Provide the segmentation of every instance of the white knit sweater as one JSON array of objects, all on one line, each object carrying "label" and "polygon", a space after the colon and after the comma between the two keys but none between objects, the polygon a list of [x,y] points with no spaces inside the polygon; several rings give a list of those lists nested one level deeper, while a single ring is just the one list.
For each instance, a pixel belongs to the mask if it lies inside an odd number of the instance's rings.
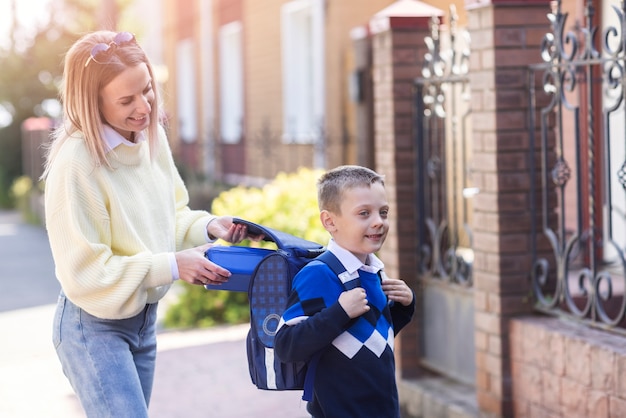
[{"label": "white knit sweater", "polygon": [[188,206],[188,193],[174,163],[165,134],[162,130],[159,136],[159,155],[151,162],[148,141],[143,141],[138,144],[121,144],[108,154],[114,168],[96,167],[82,138],[70,138],[62,145],[46,180],[45,201],[47,230],[56,267],[56,275],[66,296],[74,303],[92,315],[106,319],[121,319],[136,315],[149,303],[154,303],[164,296],[173,281],[169,253],[205,243],[206,225],[213,216],[204,211],[192,211]]}]

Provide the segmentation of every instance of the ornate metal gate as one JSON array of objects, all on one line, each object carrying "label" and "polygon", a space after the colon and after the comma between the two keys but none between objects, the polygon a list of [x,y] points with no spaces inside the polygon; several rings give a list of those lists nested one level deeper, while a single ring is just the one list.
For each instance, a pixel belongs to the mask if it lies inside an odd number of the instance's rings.
[{"label": "ornate metal gate", "polygon": [[[541,51],[543,63],[529,67],[531,114],[530,124],[532,173],[534,177],[532,198],[533,214],[533,261],[532,282],[538,310],[554,315],[570,317],[589,324],[625,333],[626,298],[624,294],[626,267],[626,164],[625,143],[626,111],[625,104],[626,10],[624,3],[606,8],[598,20],[591,0],[585,3],[586,26],[574,25],[572,30],[566,31],[567,13],[563,13],[561,1],[552,2],[553,10],[548,16],[553,30],[545,35]],[[599,20],[605,22],[601,42],[597,42],[598,27],[593,24]]]},{"label": "ornate metal gate", "polygon": [[473,260],[471,222],[471,197],[478,191],[471,186],[468,162],[471,156],[468,64],[469,56],[469,34],[457,28],[457,15],[451,7],[449,32],[441,32],[438,17],[431,18],[431,34],[426,40],[428,51],[424,58],[423,75],[415,80],[415,101],[416,115],[415,138],[417,145],[417,189],[418,224],[421,263],[420,276],[423,291],[422,306],[422,365],[459,381],[473,385],[475,380],[472,270]]}]

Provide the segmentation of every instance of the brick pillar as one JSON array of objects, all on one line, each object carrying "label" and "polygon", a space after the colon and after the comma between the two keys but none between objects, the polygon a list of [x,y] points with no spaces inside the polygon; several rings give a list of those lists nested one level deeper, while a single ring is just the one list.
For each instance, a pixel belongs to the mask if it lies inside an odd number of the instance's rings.
[{"label": "brick pillar", "polygon": [[[391,210],[391,226],[388,238],[381,252],[389,276],[403,279],[417,294],[417,220],[415,180],[416,176],[416,150],[412,127],[414,122],[413,102],[414,98],[413,80],[420,75],[421,66],[426,49],[424,38],[429,35],[428,23],[433,13],[433,8],[429,6],[425,11],[423,2],[396,2],[375,16],[370,23],[372,38],[374,109],[374,127],[375,169],[386,177],[386,188]],[[396,358],[398,375],[405,378],[418,375],[420,354],[419,339],[419,320],[417,316],[400,334],[396,341]],[[402,10],[396,6],[407,7]]]},{"label": "brick pillar", "polygon": [[466,0],[468,27],[472,39],[470,73],[472,101],[473,149],[473,169],[475,184],[481,189],[474,202],[474,272],[476,372],[476,390],[478,403],[482,416],[495,417],[513,417],[509,338],[510,318],[531,312],[531,289],[529,280],[531,268],[529,237],[530,232],[528,103],[527,68],[529,64],[540,62],[540,43],[549,26],[546,16],[550,9],[548,0]]}]

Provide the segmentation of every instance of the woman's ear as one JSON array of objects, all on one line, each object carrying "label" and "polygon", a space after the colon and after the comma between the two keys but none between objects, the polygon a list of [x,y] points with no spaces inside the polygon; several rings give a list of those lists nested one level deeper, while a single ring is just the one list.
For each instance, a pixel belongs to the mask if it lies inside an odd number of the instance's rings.
[{"label": "woman's ear", "polygon": [[326,210],[322,210],[320,213],[320,220],[325,229],[330,233],[334,232],[336,230],[334,222],[333,216],[330,212]]}]

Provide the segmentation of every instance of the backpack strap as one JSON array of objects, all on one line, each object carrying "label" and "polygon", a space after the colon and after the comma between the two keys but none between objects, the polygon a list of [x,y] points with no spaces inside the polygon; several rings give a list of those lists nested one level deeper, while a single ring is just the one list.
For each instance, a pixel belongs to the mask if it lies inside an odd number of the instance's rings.
[{"label": "backpack strap", "polygon": [[320,255],[315,258],[321,261],[328,265],[335,274],[336,274],[346,290],[351,290],[357,287],[361,287],[361,283],[359,277],[351,278],[343,265],[339,260],[331,251],[326,251]]},{"label": "backpack strap", "polygon": [[[330,267],[332,271],[336,274],[346,290],[350,290],[361,286],[360,280],[358,277],[353,279],[349,277],[348,273],[343,265],[333,253],[329,251],[326,251],[315,258],[321,261]],[[311,359],[307,367],[305,378],[303,395],[302,399],[306,401],[312,401],[313,396],[313,383],[317,365],[321,356],[321,352],[317,352]]]}]

